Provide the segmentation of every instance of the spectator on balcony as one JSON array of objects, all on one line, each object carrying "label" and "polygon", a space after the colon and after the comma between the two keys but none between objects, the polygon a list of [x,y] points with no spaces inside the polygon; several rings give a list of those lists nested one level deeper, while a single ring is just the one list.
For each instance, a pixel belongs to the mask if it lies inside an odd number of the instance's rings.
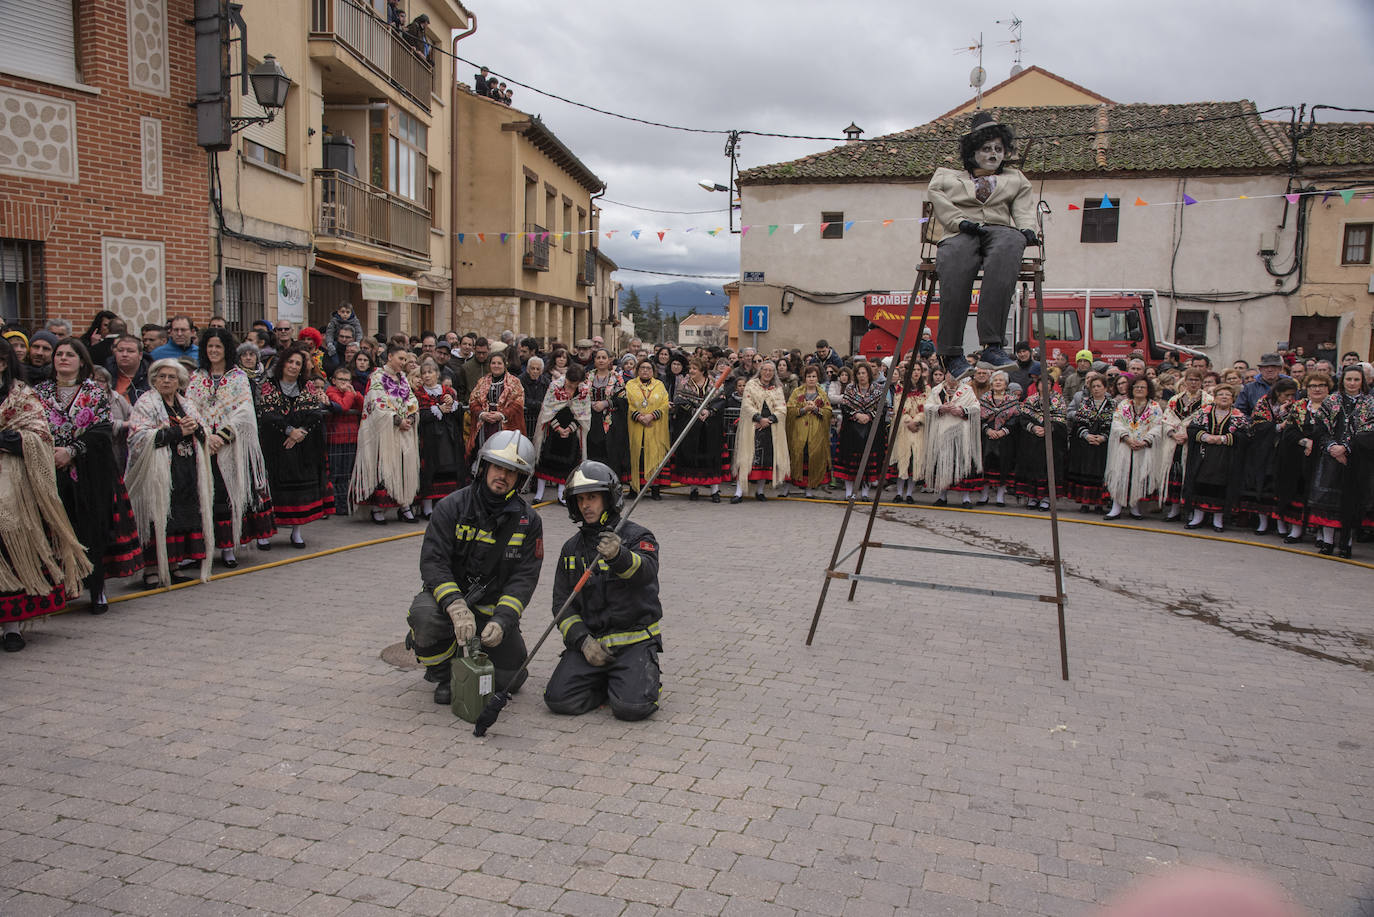
[{"label": "spectator on balcony", "polygon": [[503,104],[509,107],[513,105],[513,90],[507,88],[502,99]]},{"label": "spectator on balcony", "polygon": [[492,78],[489,75],[489,70],[486,66],[482,66],[479,73],[474,76],[474,91],[476,95],[489,97],[492,82]]},{"label": "spectator on balcony", "polygon": [[388,25],[398,31],[402,30],[405,25],[405,12],[401,9],[399,0],[387,0],[387,9]]},{"label": "spectator on balcony", "polygon": [[428,27],[430,20],[427,14],[422,13],[413,20],[404,30],[405,39],[414,49],[432,65],[433,59],[433,46],[428,35]]}]

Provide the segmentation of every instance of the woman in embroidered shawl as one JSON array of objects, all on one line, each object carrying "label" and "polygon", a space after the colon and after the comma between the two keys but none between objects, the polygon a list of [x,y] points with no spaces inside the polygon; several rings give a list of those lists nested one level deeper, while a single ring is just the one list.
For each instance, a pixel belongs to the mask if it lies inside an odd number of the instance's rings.
[{"label": "woman in embroidered shawl", "polygon": [[355,506],[370,506],[373,523],[386,525],[384,510],[395,507],[400,521],[415,522],[417,518],[410,509],[419,485],[419,462],[417,432],[418,402],[406,378],[404,370],[409,343],[405,337],[398,335],[389,339],[386,348],[386,363],[373,371],[367,384],[353,476],[350,482],[350,494]]},{"label": "woman in embroidered shawl", "polygon": [[948,505],[948,491],[958,483],[972,479],[981,479],[982,470],[981,429],[981,410],[972,387],[968,381],[946,376],[930,390],[925,405],[926,448],[924,478],[927,486],[936,492],[935,506]]},{"label": "woman in embroidered shawl", "polygon": [[1009,391],[1009,377],[1005,371],[997,370],[990,374],[989,390],[979,398],[982,445],[983,475],[984,487],[979,503],[986,503],[991,496],[998,507],[1004,507],[1008,488],[1014,485],[1017,466],[1017,451],[1023,419],[1020,403],[1015,395]]},{"label": "woman in embroidered shawl", "polygon": [[787,403],[786,439],[789,447],[789,483],[802,487],[806,497],[813,497],[815,488],[824,486],[831,480],[830,451],[830,429],[833,410],[827,393],[821,384],[822,370],[818,364],[809,364],[802,369],[800,382],[796,385]]},{"label": "woman in embroidered shawl", "polygon": [[[860,499],[867,498],[870,484],[882,488],[880,470],[886,448],[883,390],[876,382],[872,365],[865,362],[857,362],[853,370],[854,381],[844,389],[838,454],[834,472],[836,478],[845,481],[846,497],[853,497],[855,482],[860,485]],[[871,429],[878,429],[864,467],[860,469],[859,464],[863,456]]]},{"label": "woman in embroidered shawl", "polygon": [[74,531],[85,548],[93,569],[84,582],[90,594],[90,613],[103,615],[109,608],[104,586],[106,579],[131,576],[143,567],[142,550],[123,478],[114,458],[111,401],[106,389],[93,377],[94,367],[83,343],[71,338],[60,340],[53,353],[54,378],[37,384],[33,389],[43,404],[52,431],[58,492]]},{"label": "woman in embroidered shawl", "polygon": [[1065,493],[1068,498],[1079,503],[1081,512],[1100,512],[1106,505],[1109,499],[1104,482],[1111,429],[1116,405],[1108,390],[1106,377],[1096,372],[1089,372],[1084,383],[1084,396],[1079,406],[1070,419],[1070,445],[1065,467]]},{"label": "woman in embroidered shawl", "polygon": [[565,375],[551,384],[545,394],[536,423],[534,442],[536,457],[536,502],[542,501],[546,485],[551,482],[557,484],[557,499],[562,503],[567,478],[586,456],[586,440],[591,421],[589,391],[581,364],[573,363],[566,368]]},{"label": "woman in embroidered shawl", "polygon": [[637,360],[635,377],[626,383],[626,396],[629,414],[629,434],[630,486],[632,495],[648,485],[652,499],[661,499],[659,479],[649,480],[669,448],[668,412],[670,400],[664,383],[656,377],[654,362],[645,357]]},{"label": "woman in embroidered shawl", "polygon": [[1253,513],[1257,516],[1256,534],[1263,535],[1268,532],[1271,518],[1275,520],[1277,533],[1281,536],[1288,535],[1288,524],[1279,517],[1277,510],[1275,473],[1277,469],[1279,430],[1294,402],[1298,389],[1297,381],[1281,376],[1255,405],[1249,419],[1249,444],[1247,448],[1238,506],[1243,511]]},{"label": "woman in embroidered shawl", "polygon": [[154,387],[139,398],[130,420],[128,489],[144,548],[144,584],[150,587],[184,581],[172,569],[200,562],[200,580],[208,583],[211,567],[209,548],[214,539],[213,508],[213,474],[201,416],[179,393],[189,381],[189,373],[179,360],[166,357],[151,364],[148,377]]},{"label": "woman in embroidered shawl", "polygon": [[279,355],[261,388],[258,401],[260,434],[277,523],[291,526],[290,542],[293,548],[304,549],[303,526],[332,514],[334,507],[333,489],[329,479],[324,421],[330,409],[323,383],[311,376],[311,352],[306,348],[294,345]]},{"label": "woman in embroidered shawl", "polygon": [[1153,397],[1153,385],[1145,375],[1139,375],[1130,380],[1129,388],[1130,396],[1119,403],[1114,414],[1109,442],[1105,483],[1113,502],[1111,510],[1104,518],[1111,519],[1119,518],[1127,509],[1133,519],[1143,519],[1138,503],[1158,490],[1161,467],[1157,453],[1161,443],[1163,411]]},{"label": "woman in embroidered shawl", "polygon": [[770,360],[760,364],[757,376],[746,383],[742,397],[740,418],[737,426],[734,468],[737,484],[731,504],[741,503],[749,482],[758,482],[756,500],[767,500],[764,491],[770,481],[775,488],[787,478],[790,472],[790,461],[785,432],[786,403],[781,385],[776,376],[775,364]]},{"label": "woman in embroidered shawl", "polygon": [[426,356],[421,360],[418,372],[418,384],[414,389],[419,409],[418,445],[420,456],[420,481],[418,495],[420,502],[420,515],[427,520],[431,516],[434,504],[459,488],[466,476],[466,464],[464,456],[463,420],[466,413],[453,388],[444,382],[436,359]]},{"label": "woman in embroidered shawl", "polygon": [[925,403],[928,396],[928,369],[924,361],[918,360],[912,368],[910,379],[910,390],[903,405],[902,395],[908,381],[906,362],[899,363],[891,392],[894,413],[898,405],[902,406],[901,415],[894,414],[891,425],[892,448],[889,478],[895,478],[896,484],[895,502],[915,503],[914,494],[924,471],[925,431]]},{"label": "woman in embroidered shawl", "polygon": [[1190,446],[1183,490],[1184,506],[1191,510],[1191,517],[1185,528],[1196,529],[1203,524],[1205,512],[1212,513],[1212,528],[1218,533],[1225,531],[1225,519],[1234,506],[1243,474],[1245,450],[1248,442],[1248,418],[1234,407],[1238,387],[1233,384],[1220,384],[1213,389],[1213,403],[1205,406],[1192,415],[1187,428]]},{"label": "woman in embroidered shawl", "polygon": [[587,437],[587,459],[604,463],[618,474],[622,481],[627,480],[629,452],[627,406],[624,377],[618,372],[608,351],[600,348],[595,354],[593,368],[586,380],[589,389],[590,405],[590,424]]},{"label": "woman in embroidered shawl", "polygon": [[[486,440],[502,430],[515,430],[526,435],[524,396],[523,387],[517,377],[507,372],[504,354],[494,353],[489,357],[487,374],[478,381],[469,397],[471,425],[467,443],[467,455],[475,469],[478,453]],[[559,378],[559,373],[551,373],[554,383]]]},{"label": "woman in embroidered shawl", "polygon": [[689,501],[699,500],[699,487],[708,485],[713,503],[719,503],[720,483],[729,480],[728,455],[725,440],[724,414],[725,396],[719,393],[707,403],[705,399],[712,386],[708,357],[702,355],[688,358],[686,376],[678,382],[671,406],[670,432],[673,442],[692,420],[694,416],[698,418],[674,455],[671,480],[691,486]]},{"label": "woman in embroidered shawl", "polygon": [[1333,405],[1335,413],[1325,451],[1342,468],[1340,526],[1338,552],[1342,558],[1351,558],[1354,535],[1357,531],[1374,523],[1374,403],[1362,366],[1356,364],[1344,367],[1340,374],[1339,390],[1328,399]]},{"label": "woman in embroidered shawl", "polygon": [[1192,445],[1186,428],[1193,416],[1204,407],[1212,403],[1213,394],[1203,388],[1204,375],[1200,369],[1190,367],[1184,374],[1182,389],[1169,399],[1165,406],[1162,421],[1162,438],[1158,452],[1161,468],[1157,470],[1157,479],[1160,483],[1160,506],[1169,505],[1166,521],[1179,518],[1183,501],[1182,495],[1188,454]]},{"label": "woman in embroidered shawl", "polygon": [[7,653],[23,650],[26,641],[20,632],[20,622],[63,609],[69,594],[77,594],[92,566],[68,519],[57,491],[52,433],[42,401],[13,373],[19,362],[10,347],[0,341],[0,626],[0,644]]},{"label": "woman in embroidered shawl", "polygon": [[1032,364],[1030,371],[1032,384],[1018,407],[1019,430],[1016,448],[1016,493],[1027,500],[1027,507],[1049,510],[1048,472],[1046,459],[1045,438],[1049,436],[1056,468],[1062,472],[1067,445],[1067,414],[1062,398],[1051,380],[1042,380],[1038,374],[1039,364]]},{"label": "woman in embroidered shawl", "polygon": [[265,463],[259,440],[257,417],[250,376],[232,362],[236,353],[231,333],[221,328],[207,329],[199,344],[199,368],[191,374],[184,398],[203,420],[212,469],[215,542],[225,567],[237,568],[236,547],[255,539],[262,550],[270,549],[270,539],[277,531]]}]

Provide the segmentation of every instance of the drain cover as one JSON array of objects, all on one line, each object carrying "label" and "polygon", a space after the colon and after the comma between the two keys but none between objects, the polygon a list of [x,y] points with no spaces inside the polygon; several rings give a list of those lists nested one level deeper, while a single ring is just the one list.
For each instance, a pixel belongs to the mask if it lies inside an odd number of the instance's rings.
[{"label": "drain cover", "polygon": [[380,654],[380,658],[387,663],[400,669],[417,669],[422,667],[416,660],[412,651],[406,648],[404,641],[385,647]]}]

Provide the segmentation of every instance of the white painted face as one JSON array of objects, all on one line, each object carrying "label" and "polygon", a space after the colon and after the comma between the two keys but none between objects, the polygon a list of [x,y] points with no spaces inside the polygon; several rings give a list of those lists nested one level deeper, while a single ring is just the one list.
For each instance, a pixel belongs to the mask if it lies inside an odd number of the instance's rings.
[{"label": "white painted face", "polygon": [[994,137],[983,144],[975,151],[974,159],[979,168],[990,171],[996,171],[1002,163],[1005,156],[1005,150],[1001,139]]}]

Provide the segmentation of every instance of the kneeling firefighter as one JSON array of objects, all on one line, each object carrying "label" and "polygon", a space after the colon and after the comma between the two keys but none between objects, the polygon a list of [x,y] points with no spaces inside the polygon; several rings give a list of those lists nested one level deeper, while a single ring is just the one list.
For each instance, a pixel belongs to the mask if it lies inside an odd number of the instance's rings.
[{"label": "kneeling firefighter", "polygon": [[451,661],[459,647],[478,634],[495,669],[495,685],[498,690],[518,690],[526,675],[511,683],[527,653],[519,628],[520,616],[538,584],[543,554],[541,519],[519,493],[534,470],[534,447],[528,438],[516,431],[501,431],[486,440],[479,453],[477,474],[472,484],[443,498],[434,508],[421,548],[420,569],[424,588],[410,604],[408,645],[426,668],[424,679],[437,683],[433,698],[438,705],[451,703]]},{"label": "kneeling firefighter", "polygon": [[593,575],[557,622],[566,647],[549,681],[543,699],[554,713],[569,715],[585,714],[608,701],[615,718],[640,721],[656,711],[660,690],[661,612],[658,580],[659,546],[652,532],[626,519],[618,533],[613,531],[623,507],[623,494],[617,473],[603,463],[584,460],[567,480],[566,494],[570,516],[580,530],[563,545],[555,577],[552,606],[556,615],[588,565]]}]

